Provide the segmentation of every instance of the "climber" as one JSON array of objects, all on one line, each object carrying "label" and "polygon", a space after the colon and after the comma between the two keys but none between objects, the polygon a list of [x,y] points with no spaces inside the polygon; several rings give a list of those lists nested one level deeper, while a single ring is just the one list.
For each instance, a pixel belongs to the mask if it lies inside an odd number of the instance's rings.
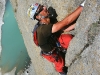
[{"label": "climber", "polygon": [[[57,72],[58,72],[62,75],[66,75],[67,73],[67,67],[65,65],[65,59],[64,59],[66,51],[69,45],[69,44],[73,37],[71,34],[62,34],[62,32],[59,32],[63,30],[63,28],[67,26],[64,31],[69,31],[73,29],[74,29],[75,25],[76,24],[72,24],[79,16],[83,9],[84,5],[86,1],[87,0],[83,0],[85,1],[81,4],[80,5],[76,10],[69,15],[67,16],[62,20],[58,22],[58,21],[51,22],[52,18],[53,19],[55,20],[54,16],[55,18],[54,14],[51,14],[47,8],[47,7],[38,3],[34,4],[31,5],[27,12],[27,13],[32,20],[34,19],[35,21],[35,18],[38,22],[37,26],[38,25],[37,29],[36,27],[35,29],[36,33],[34,31],[33,34],[35,33],[36,35],[35,34],[35,39],[37,44],[41,49],[41,55],[49,61],[53,63]],[[56,16],[57,18],[57,15]],[[71,24],[73,25],[70,25]]]}]

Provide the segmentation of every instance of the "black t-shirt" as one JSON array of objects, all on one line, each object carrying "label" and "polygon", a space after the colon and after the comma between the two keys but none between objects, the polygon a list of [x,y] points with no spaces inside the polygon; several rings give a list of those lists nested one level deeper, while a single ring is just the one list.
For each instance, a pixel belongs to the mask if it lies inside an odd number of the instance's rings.
[{"label": "black t-shirt", "polygon": [[51,51],[54,47],[51,46],[51,41],[50,40],[52,33],[52,28],[53,24],[47,24],[49,25],[42,24],[44,25],[40,25],[37,29],[37,39],[40,47],[44,52],[48,52]]}]

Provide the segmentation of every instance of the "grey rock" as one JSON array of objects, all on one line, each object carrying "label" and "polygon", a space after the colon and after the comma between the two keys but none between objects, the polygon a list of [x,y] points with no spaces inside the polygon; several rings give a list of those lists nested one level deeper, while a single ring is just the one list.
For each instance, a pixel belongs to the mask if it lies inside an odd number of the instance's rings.
[{"label": "grey rock", "polygon": [[[83,10],[78,19],[76,23],[76,26],[74,31],[73,31],[75,34],[75,36],[70,43],[70,45],[66,54],[66,66],[68,66],[68,74],[66,75],[100,75],[100,39],[100,0],[87,0]],[[58,75],[58,74],[55,70],[53,64],[49,62],[45,59],[43,58],[39,55],[40,49],[41,48],[36,47],[34,43],[33,42],[32,33],[31,33],[36,22],[37,21],[33,21],[30,19],[29,18],[26,13],[28,8],[32,3],[39,2],[39,3],[47,5],[48,7],[50,6],[54,7],[58,15],[57,20],[58,18],[58,21],[62,20],[65,16],[69,14],[77,8],[83,0],[10,0],[13,6],[16,18],[18,22],[19,28],[22,34],[25,44],[27,48],[28,53],[30,57],[36,73],[34,74],[39,75]]]}]

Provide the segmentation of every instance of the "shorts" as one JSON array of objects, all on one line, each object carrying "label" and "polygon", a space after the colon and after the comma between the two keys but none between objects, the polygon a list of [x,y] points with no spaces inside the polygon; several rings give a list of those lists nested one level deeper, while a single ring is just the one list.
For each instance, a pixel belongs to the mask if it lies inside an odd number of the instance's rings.
[{"label": "shorts", "polygon": [[[65,65],[65,57],[64,57],[61,55],[59,55],[55,52],[53,52],[52,55],[47,55],[43,54],[41,55],[49,61],[53,63],[57,72],[63,72],[63,68]],[[69,34],[62,34],[58,39],[60,44],[63,48],[67,50],[68,47],[71,40],[72,40],[73,36]],[[57,62],[55,58],[53,58],[53,56],[58,56],[58,60]]]}]

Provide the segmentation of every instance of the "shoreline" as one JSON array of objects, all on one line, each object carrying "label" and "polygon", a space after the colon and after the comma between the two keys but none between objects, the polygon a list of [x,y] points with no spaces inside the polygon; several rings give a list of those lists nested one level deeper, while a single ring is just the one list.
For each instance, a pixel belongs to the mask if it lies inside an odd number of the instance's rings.
[{"label": "shoreline", "polygon": [[[1,40],[2,28],[3,23],[4,25],[3,18],[5,10],[5,6],[6,2],[5,0],[0,0],[0,11],[1,9],[0,14],[0,55],[1,57],[1,52],[2,48],[1,44]],[[0,75],[2,74],[1,71],[1,67],[0,70]]]},{"label": "shoreline", "polygon": [[[0,11],[1,9],[0,14],[0,30],[1,28],[0,33],[0,41],[1,43],[1,39],[2,29],[2,25],[4,24],[3,19],[4,14],[5,10],[5,4],[6,4],[5,0],[0,0]],[[0,42],[0,44],[0,56],[1,54],[2,47]]]},{"label": "shoreline", "polygon": [[[0,37],[0,42],[2,37],[1,36],[3,31],[2,30],[2,25],[4,24],[4,20],[2,19],[4,19],[4,15],[5,13],[7,0],[0,0],[0,11],[1,9],[0,14],[0,29],[1,27],[0,34],[1,32]],[[5,73],[2,73],[1,71],[1,67],[0,70],[0,75],[3,75],[1,74],[6,75],[12,75],[16,74],[16,66],[14,69],[9,72]],[[24,72],[20,71],[22,72],[18,72],[18,75],[23,75],[21,74],[25,75],[29,75],[28,74],[27,72],[31,69],[29,68],[33,68],[29,66],[27,70],[26,68]],[[0,54],[1,56],[2,49],[1,42],[0,45]],[[6,24],[6,23],[5,22],[5,24]]]}]

